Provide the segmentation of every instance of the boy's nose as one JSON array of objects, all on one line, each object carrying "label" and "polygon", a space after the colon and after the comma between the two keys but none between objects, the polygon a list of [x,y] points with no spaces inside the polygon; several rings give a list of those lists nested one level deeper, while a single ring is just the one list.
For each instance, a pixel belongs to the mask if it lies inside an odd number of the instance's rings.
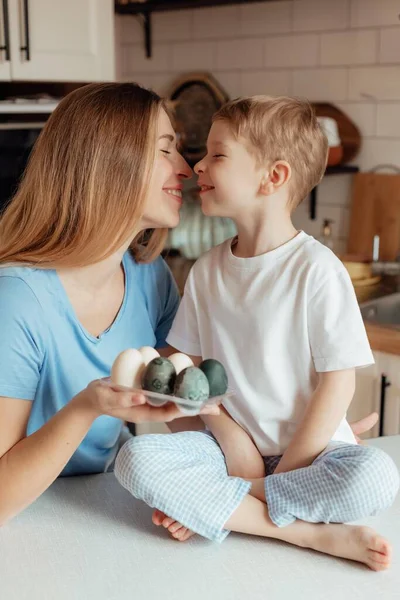
[{"label": "boy's nose", "polygon": [[204,162],[205,161],[201,160],[194,166],[194,172],[198,175],[204,172]]}]

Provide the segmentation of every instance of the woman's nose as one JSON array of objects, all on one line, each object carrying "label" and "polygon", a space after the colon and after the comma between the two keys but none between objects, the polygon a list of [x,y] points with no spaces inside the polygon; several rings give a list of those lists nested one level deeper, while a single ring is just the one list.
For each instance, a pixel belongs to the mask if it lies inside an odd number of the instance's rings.
[{"label": "woman's nose", "polygon": [[183,157],[180,157],[180,162],[178,168],[179,171],[178,176],[183,179],[188,179],[192,177],[193,173],[192,169],[190,167],[186,161]]}]

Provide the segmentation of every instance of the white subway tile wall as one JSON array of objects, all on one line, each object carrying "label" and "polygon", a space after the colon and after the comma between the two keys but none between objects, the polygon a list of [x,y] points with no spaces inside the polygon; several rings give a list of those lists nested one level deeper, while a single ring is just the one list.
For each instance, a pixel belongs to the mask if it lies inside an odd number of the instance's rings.
[{"label": "white subway tile wall", "polygon": [[[400,59],[400,28],[399,27],[395,28],[391,28],[383,29],[380,32],[380,46],[379,59],[380,63],[399,63]],[[399,13],[400,11],[400,4],[399,6]]]},{"label": "white subway tile wall", "polygon": [[[136,17],[116,16],[117,75],[121,81],[137,81],[163,94],[180,74],[193,71],[208,71],[214,75],[230,96],[261,94],[306,96],[312,101],[325,101],[333,103],[346,112],[359,128],[363,137],[362,148],[355,162],[364,171],[381,164],[394,164],[400,167],[400,0],[282,0],[153,14],[153,58],[145,58],[142,29]],[[308,198],[295,212],[295,225],[314,235],[319,235],[324,217],[334,219],[333,232],[338,252],[345,249],[348,230],[352,176],[325,177],[319,188],[317,218],[314,222],[309,219]]]}]

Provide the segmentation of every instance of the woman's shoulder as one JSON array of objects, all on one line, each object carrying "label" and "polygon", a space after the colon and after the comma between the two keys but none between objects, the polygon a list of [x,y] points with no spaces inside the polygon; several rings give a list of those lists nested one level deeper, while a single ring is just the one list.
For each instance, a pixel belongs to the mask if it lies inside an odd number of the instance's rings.
[{"label": "woman's shoulder", "polygon": [[0,299],[1,311],[18,311],[25,308],[31,310],[42,308],[41,296],[45,288],[44,281],[48,279],[49,274],[41,270],[28,267],[19,267],[11,266],[9,267],[0,267]]},{"label": "woman's shoulder", "polygon": [[31,294],[32,282],[34,279],[34,272],[37,270],[27,267],[7,266],[9,267],[0,267],[0,294],[4,294],[10,291],[17,289],[23,293]]}]

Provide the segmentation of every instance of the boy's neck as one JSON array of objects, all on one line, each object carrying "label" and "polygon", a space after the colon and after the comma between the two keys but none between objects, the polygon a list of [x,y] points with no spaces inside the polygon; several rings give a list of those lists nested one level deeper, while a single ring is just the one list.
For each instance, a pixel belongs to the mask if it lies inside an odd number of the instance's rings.
[{"label": "boy's neck", "polygon": [[261,255],[273,250],[293,239],[298,233],[292,222],[289,214],[286,212],[267,216],[264,214],[262,219],[259,215],[246,215],[241,217],[236,223],[238,234],[237,242],[232,250],[235,256],[242,258],[248,258]]}]

